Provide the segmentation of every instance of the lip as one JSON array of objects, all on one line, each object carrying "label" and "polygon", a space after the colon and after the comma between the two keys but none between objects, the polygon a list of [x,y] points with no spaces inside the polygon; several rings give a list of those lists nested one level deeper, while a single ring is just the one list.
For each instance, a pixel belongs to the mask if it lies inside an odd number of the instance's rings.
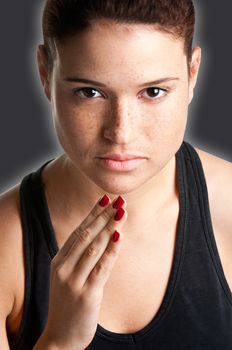
[{"label": "lip", "polygon": [[140,166],[145,160],[145,158],[144,158],[138,157],[140,158],[133,158],[125,160],[118,160],[106,158],[98,158],[100,163],[103,167],[108,169],[112,171],[130,171],[134,170]]},{"label": "lip", "polygon": [[147,158],[142,156],[131,154],[123,154],[109,153],[111,154],[106,154],[100,157],[96,157],[102,159],[109,159],[117,161],[124,161],[136,159],[140,159]]}]

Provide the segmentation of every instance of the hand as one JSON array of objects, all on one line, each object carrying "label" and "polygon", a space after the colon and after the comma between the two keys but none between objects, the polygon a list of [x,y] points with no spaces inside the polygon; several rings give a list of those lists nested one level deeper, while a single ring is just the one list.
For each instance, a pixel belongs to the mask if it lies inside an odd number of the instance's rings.
[{"label": "hand", "polygon": [[60,250],[52,260],[51,269],[48,320],[45,329],[46,336],[57,349],[73,350],[86,348],[91,342],[96,332],[100,309],[103,296],[103,290],[118,257],[123,239],[121,232],[119,240],[116,243],[111,240],[113,232],[119,229],[125,222],[127,218],[126,205],[126,201],[119,210],[119,214],[124,212],[124,216],[117,222],[114,218],[117,210],[112,207],[113,204],[109,197],[109,202],[105,208],[101,207],[98,202],[89,214],[80,225],[74,230]]}]

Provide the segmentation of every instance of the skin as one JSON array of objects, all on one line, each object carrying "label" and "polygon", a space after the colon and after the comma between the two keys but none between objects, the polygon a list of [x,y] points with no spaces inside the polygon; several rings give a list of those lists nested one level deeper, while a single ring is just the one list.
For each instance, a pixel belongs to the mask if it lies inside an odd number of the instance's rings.
[{"label": "skin", "polygon": [[[66,153],[49,164],[43,172],[50,212],[56,229],[66,232],[61,240],[66,241],[67,237],[89,213],[96,201],[105,192],[114,197],[121,193],[127,202],[128,221],[123,225],[125,254],[121,251],[119,268],[114,269],[104,290],[104,298],[99,323],[108,329],[118,332],[132,332],[145,326],[161,304],[171,268],[174,242],[175,225],[178,209],[167,212],[168,203],[174,200],[178,204],[178,195],[175,182],[175,154],[182,142],[187,120],[188,106],[191,102],[200,64],[201,48],[194,48],[192,57],[191,72],[189,78],[187,72],[187,62],[184,54],[182,41],[174,41],[172,37],[143,25],[137,26],[133,25],[127,26],[98,22],[91,30],[66,41],[64,46],[57,46],[57,57],[52,74],[48,72],[42,49],[38,47],[38,59],[39,71],[45,94],[51,103],[54,121],[58,136]],[[6,238],[2,247],[8,247],[10,253],[2,253],[3,269],[1,276],[6,285],[15,286],[14,292],[2,292],[5,298],[2,304],[6,311],[8,329],[17,334],[21,319],[24,294],[23,254],[19,249],[22,245],[22,235],[18,204],[18,185],[1,199],[2,236]],[[231,185],[232,167],[228,162],[197,149],[202,161],[206,177],[215,236],[226,277],[231,290],[232,286],[231,271],[231,208],[232,189]],[[119,152],[124,151],[142,154],[148,158],[141,169],[126,173],[110,172],[100,167],[93,157],[106,152]],[[96,88],[91,84],[72,84],[63,81],[64,77],[77,75],[105,83],[107,87],[98,89],[97,98],[90,100],[78,99],[72,95],[72,89],[90,86]],[[156,87],[170,89],[170,93],[162,98],[151,101],[144,88],[137,88],[141,83],[168,76],[180,77],[178,81],[155,85]],[[137,317],[139,300],[148,300],[147,309],[145,304],[141,305],[141,317]],[[132,300],[131,285],[135,286],[135,281],[140,281]],[[12,269],[6,269],[6,256],[15,256],[8,264]],[[150,227],[142,230],[136,229],[146,222],[151,223]],[[149,294],[151,281],[157,286],[150,296]],[[151,237],[156,235],[156,244],[151,245]],[[123,294],[118,296],[118,290],[122,290]],[[132,247],[133,240],[135,249],[127,249]],[[2,327],[5,331],[5,318]],[[125,311],[125,299],[128,307]],[[111,318],[113,310],[116,316]],[[105,97],[99,95],[100,90]],[[136,309],[136,317],[132,317]],[[165,212],[163,217],[158,214]]]},{"label": "skin", "polygon": [[[201,60],[201,49],[197,47],[193,49],[190,76],[188,74],[187,60],[184,51],[184,42],[180,39],[176,40],[170,35],[146,25],[126,25],[103,21],[94,23],[88,31],[75,35],[56,47],[57,53],[53,71],[49,74],[41,47],[38,47],[37,55],[39,71],[45,94],[51,104],[55,129],[65,153],[45,168],[44,176],[47,181],[51,206],[60,216],[64,211],[69,214],[70,226],[75,227],[77,213],[84,219],[101,195],[107,193],[112,199],[121,194],[126,199],[128,218],[123,230],[127,232],[127,240],[134,236],[136,228],[143,222],[159,214],[178,195],[175,180],[175,154],[182,143],[187,121],[188,107],[192,99]],[[122,173],[109,170],[103,167],[95,157],[108,153],[119,153],[124,152],[145,156],[146,160],[135,170]],[[66,78],[78,77],[94,80],[103,83],[106,87],[100,87],[96,85],[73,82],[66,82]],[[168,77],[174,77],[179,79],[158,84],[151,84],[141,87],[144,83]],[[74,92],[74,90],[89,87],[96,89],[91,92]],[[158,93],[154,93],[154,87],[159,88]]]}]

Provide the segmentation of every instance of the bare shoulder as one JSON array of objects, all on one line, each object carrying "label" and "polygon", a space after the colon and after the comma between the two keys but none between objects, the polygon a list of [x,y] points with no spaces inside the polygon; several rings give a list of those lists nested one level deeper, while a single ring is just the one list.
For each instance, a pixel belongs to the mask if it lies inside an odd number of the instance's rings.
[{"label": "bare shoulder", "polygon": [[232,172],[232,163],[219,157],[213,155],[200,149],[195,147],[195,151],[196,150],[201,160],[206,180],[210,202],[214,207],[211,209],[216,209],[218,213],[218,220],[217,224],[225,225],[228,224],[227,228],[232,231]]},{"label": "bare shoulder", "polygon": [[232,192],[232,163],[221,158],[199,149],[195,147],[195,149],[200,157],[205,175],[208,191],[211,212],[213,215],[214,225],[221,228],[231,234],[232,239]]},{"label": "bare shoulder", "polygon": [[[196,147],[194,147],[194,148],[198,154],[202,162],[204,169],[209,173],[207,174],[212,173],[211,176],[212,179],[216,178],[219,179],[219,177],[223,176],[231,177],[232,169],[232,162],[231,162],[219,157],[212,154],[204,151]],[[231,183],[231,182],[232,181],[228,182]]]},{"label": "bare shoulder", "polygon": [[232,163],[219,157],[213,155],[198,148],[194,147],[200,157],[206,180],[208,192],[210,211],[214,234],[225,275],[232,292]]},{"label": "bare shoulder", "polygon": [[6,322],[7,326],[14,322],[21,310],[24,297],[24,272],[23,249],[23,239],[20,213],[19,190],[19,183],[13,187],[0,195],[0,287],[0,314],[7,316]]}]

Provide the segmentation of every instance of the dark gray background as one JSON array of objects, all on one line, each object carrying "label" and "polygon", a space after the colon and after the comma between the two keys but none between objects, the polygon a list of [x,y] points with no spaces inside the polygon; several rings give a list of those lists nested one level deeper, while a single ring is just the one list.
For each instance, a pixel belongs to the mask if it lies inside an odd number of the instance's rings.
[{"label": "dark gray background", "polygon": [[[55,157],[62,152],[55,134],[49,103],[43,94],[37,71],[36,58],[36,48],[38,44],[42,43],[41,20],[43,0],[31,1],[3,1],[0,6],[1,60],[1,108],[0,131],[0,157],[1,161],[0,178],[0,192],[4,191],[21,180],[24,175],[36,169],[44,162]],[[195,1],[197,19],[194,46],[199,45],[202,49],[202,62],[199,79],[195,91],[194,99],[190,105],[188,122],[185,139],[195,146],[227,160],[232,161],[232,124],[231,101],[232,55],[231,40],[232,24],[231,19],[232,1],[218,1]]]}]

